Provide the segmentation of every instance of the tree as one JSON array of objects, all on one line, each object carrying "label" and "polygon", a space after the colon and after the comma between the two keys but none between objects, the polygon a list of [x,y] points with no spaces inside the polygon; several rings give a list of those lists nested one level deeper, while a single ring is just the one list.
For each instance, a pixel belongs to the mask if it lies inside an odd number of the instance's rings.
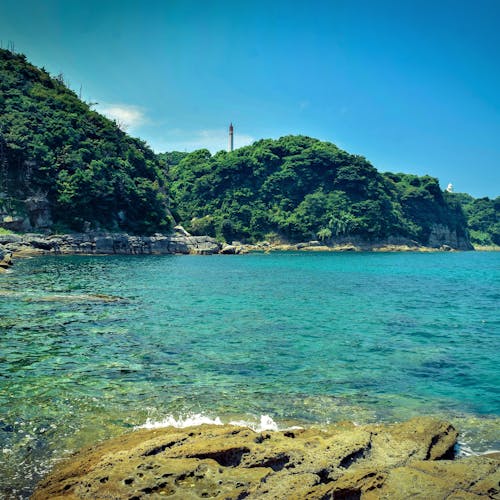
[{"label": "tree", "polygon": [[9,199],[23,200],[39,192],[46,193],[54,222],[69,229],[80,230],[88,223],[94,228],[147,232],[168,228],[169,223],[167,207],[167,183],[162,162],[144,142],[127,136],[116,124],[91,109],[90,105],[81,101],[76,94],[67,87],[62,76],[53,78],[44,70],[29,64],[23,56],[0,49],[0,133],[3,139],[3,158],[8,184],[7,188]]},{"label": "tree", "polygon": [[371,240],[393,235],[414,239],[426,245],[434,224],[443,224],[465,236],[466,224],[461,208],[442,194],[437,179],[427,176],[421,177],[404,174],[381,174],[364,158],[341,150],[333,144],[302,136],[287,136],[276,140],[264,139],[228,154],[223,151],[212,156],[206,149],[187,154],[169,169],[174,210],[187,230],[193,230],[204,217],[211,217],[218,235],[228,241],[235,239],[250,241],[262,240],[270,232],[286,240],[297,241],[313,238],[342,238],[352,235]]}]

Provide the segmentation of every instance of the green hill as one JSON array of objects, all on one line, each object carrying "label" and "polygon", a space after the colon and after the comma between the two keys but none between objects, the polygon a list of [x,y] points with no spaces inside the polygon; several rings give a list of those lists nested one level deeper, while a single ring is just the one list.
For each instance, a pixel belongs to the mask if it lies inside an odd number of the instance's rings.
[{"label": "green hill", "polygon": [[125,134],[116,124],[93,110],[65,85],[62,77],[52,78],[47,72],[28,63],[25,57],[5,50],[0,50],[0,221],[17,221],[23,230],[55,227],[64,230],[103,229],[125,230],[136,233],[146,233],[169,227],[165,178],[160,161],[146,144]]},{"label": "green hill", "polygon": [[464,212],[467,218],[471,241],[474,245],[487,246],[500,246],[500,196],[493,199],[486,197],[476,199],[469,195],[464,193],[453,193],[451,197],[462,206]]},{"label": "green hill", "polygon": [[492,235],[499,211],[482,210],[482,201],[474,202],[443,192],[436,178],[401,174],[379,173],[365,158],[347,153],[333,144],[302,136],[288,136],[277,140],[265,139],[230,153],[220,152],[212,156],[206,149],[188,153],[173,152],[157,155],[140,140],[129,137],[116,123],[100,115],[65,85],[62,77],[53,78],[44,70],[30,64],[23,55],[0,49],[0,226],[29,230],[111,230],[145,234],[170,228],[172,217],[168,207],[171,197],[173,217],[194,234],[209,234],[228,241],[239,240],[250,242],[272,238],[293,242],[317,239],[330,243],[356,238],[369,242],[399,240],[434,246],[445,244],[458,248],[470,248],[463,206],[473,222],[473,236],[482,241],[498,241]]},{"label": "green hill", "polygon": [[265,139],[230,153],[221,151],[212,156],[206,149],[187,154],[171,153],[163,156],[169,168],[174,214],[187,229],[196,234],[211,234],[229,241],[236,240],[253,241],[274,238],[295,242],[316,239],[333,242],[356,238],[369,242],[404,239],[432,246],[447,244],[460,248],[470,248],[464,215],[459,203],[441,190],[437,179],[404,174],[380,174],[365,158],[345,152],[333,144],[302,136],[286,136],[277,140]]}]

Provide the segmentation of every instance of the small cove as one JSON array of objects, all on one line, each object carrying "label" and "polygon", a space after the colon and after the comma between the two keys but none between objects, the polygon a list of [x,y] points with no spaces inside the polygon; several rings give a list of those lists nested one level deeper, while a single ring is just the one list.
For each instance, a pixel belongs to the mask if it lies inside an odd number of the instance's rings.
[{"label": "small cove", "polygon": [[144,424],[193,415],[258,423],[264,414],[280,425],[319,425],[346,419],[361,422],[404,420],[416,415],[437,415],[451,420],[461,430],[463,447],[478,452],[499,448],[500,373],[498,368],[500,253],[310,253],[292,252],[238,256],[82,256],[42,257],[17,261],[13,271],[0,277],[0,495],[26,498],[37,480],[60,457],[80,447]]}]

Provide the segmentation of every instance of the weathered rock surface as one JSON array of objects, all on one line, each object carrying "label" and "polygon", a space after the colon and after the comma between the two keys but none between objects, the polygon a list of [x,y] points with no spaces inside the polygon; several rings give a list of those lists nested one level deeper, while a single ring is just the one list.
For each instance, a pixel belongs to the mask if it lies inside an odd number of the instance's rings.
[{"label": "weathered rock surface", "polygon": [[[339,252],[358,251],[388,252],[415,251],[421,252],[465,250],[474,250],[468,239],[460,236],[446,227],[434,225],[432,229],[431,237],[428,244],[424,245],[404,237],[393,236],[383,239],[370,241],[356,236],[349,236],[332,238],[322,243],[318,241],[313,241],[297,243],[274,243],[264,242],[253,244],[232,243],[224,253],[245,253],[259,251],[269,252],[276,251]],[[234,248],[235,252],[229,251]]]},{"label": "weathered rock surface", "polygon": [[32,498],[36,500],[60,498],[91,499],[132,499],[169,497],[179,499],[211,498],[226,499],[260,498],[265,499],[327,499],[388,498],[392,499],[499,498],[500,464],[494,458],[478,457],[452,460],[457,433],[450,424],[430,418],[417,418],[401,424],[356,426],[349,423],[341,423],[324,430],[312,429],[298,429],[276,432],[255,432],[245,427],[205,425],[183,429],[169,428],[137,431],[81,451],[56,467],[55,471],[40,483]]},{"label": "weathered rock surface", "polygon": [[213,254],[219,252],[221,245],[213,238],[206,236],[187,236],[179,234],[156,234],[152,236],[133,236],[121,233],[82,233],[78,234],[54,235],[46,236],[38,234],[30,234],[16,235],[12,234],[0,235],[0,250],[12,252],[21,255],[50,253],[55,254],[187,254]]},{"label": "weathered rock surface", "polygon": [[448,226],[437,224],[433,224],[431,230],[429,237],[428,244],[431,247],[448,247],[452,249],[465,250],[472,250],[473,247],[468,238],[463,237],[455,230],[450,229]]},{"label": "weathered rock surface", "polygon": [[46,197],[38,195],[29,197],[25,200],[25,204],[27,213],[27,220],[23,221],[24,228],[28,230],[41,230],[50,228],[52,224],[50,203]]},{"label": "weathered rock surface", "polygon": [[239,247],[232,245],[224,245],[221,250],[220,253],[222,254],[231,255],[231,254],[233,255],[237,253],[237,248]]}]

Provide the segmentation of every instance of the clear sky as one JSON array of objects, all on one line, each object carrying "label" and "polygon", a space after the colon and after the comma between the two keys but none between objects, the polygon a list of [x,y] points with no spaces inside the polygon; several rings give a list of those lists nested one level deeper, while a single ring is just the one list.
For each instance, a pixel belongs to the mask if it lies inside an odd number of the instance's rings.
[{"label": "clear sky", "polygon": [[494,198],[500,194],[500,0],[333,0],[327,1],[191,0],[0,0],[0,38],[5,48],[10,41],[35,64],[55,75],[62,73],[72,89],[81,93],[85,100],[98,103],[97,108],[127,126],[130,133],[147,141],[156,152],[208,148],[213,152],[227,147],[227,128],[231,120],[235,126],[235,147],[248,144],[257,139],[298,133],[333,142],[350,152],[366,156],[379,170],[433,175],[439,178],[443,188],[451,181],[456,191]]}]

